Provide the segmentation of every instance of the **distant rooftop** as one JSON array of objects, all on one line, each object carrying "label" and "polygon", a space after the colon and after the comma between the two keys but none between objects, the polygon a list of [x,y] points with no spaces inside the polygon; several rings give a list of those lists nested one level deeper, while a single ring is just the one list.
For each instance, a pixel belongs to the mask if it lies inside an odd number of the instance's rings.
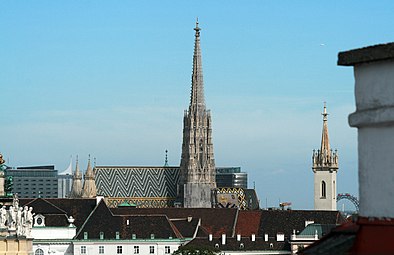
[{"label": "distant rooftop", "polygon": [[17,167],[9,168],[9,170],[55,170],[55,166],[53,165],[43,165],[39,166],[27,166]]}]

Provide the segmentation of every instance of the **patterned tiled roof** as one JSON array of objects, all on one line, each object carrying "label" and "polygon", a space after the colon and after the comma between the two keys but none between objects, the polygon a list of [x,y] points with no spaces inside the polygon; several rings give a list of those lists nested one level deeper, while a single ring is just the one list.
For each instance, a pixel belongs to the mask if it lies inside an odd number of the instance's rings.
[{"label": "patterned tiled roof", "polygon": [[165,197],[176,198],[176,186],[179,176],[179,167],[127,167],[105,166],[95,166],[95,179],[97,190],[97,194],[108,197]]}]

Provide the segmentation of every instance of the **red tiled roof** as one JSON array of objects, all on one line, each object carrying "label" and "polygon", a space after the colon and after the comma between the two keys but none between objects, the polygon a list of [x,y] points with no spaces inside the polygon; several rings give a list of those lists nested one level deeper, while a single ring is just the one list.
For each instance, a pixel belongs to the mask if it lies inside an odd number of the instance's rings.
[{"label": "red tiled roof", "polygon": [[236,227],[235,234],[241,234],[241,236],[250,236],[253,234],[257,235],[259,231],[260,224],[262,212],[260,210],[258,211],[239,211],[238,216]]},{"label": "red tiled roof", "polygon": [[201,219],[201,224],[205,231],[218,237],[223,233],[231,237],[233,231],[237,213],[237,209],[201,208],[127,208],[110,208],[114,215],[148,215],[153,214],[160,215],[166,215],[170,219],[184,219],[190,216],[193,218],[197,218]]}]

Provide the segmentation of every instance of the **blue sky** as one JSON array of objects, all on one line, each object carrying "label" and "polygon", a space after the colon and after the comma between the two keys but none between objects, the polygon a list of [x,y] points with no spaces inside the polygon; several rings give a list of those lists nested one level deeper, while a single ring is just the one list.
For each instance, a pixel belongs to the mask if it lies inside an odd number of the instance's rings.
[{"label": "blue sky", "polygon": [[169,149],[169,164],[180,165],[183,110],[188,108],[190,90],[195,19],[198,15],[200,21],[205,89],[207,106],[212,110],[215,157],[217,166],[241,166],[249,175],[249,183],[252,188],[254,181],[263,206],[276,206],[279,201],[293,201],[293,208],[304,209],[313,208],[313,175],[311,169],[311,150],[320,147],[323,102],[327,100],[331,146],[339,150],[338,191],[357,195],[357,132],[347,125],[347,115],[354,111],[354,84],[352,68],[336,66],[337,52],[370,45],[393,41],[392,1],[230,1],[2,1],[0,3],[0,77],[1,101],[0,150],[12,166],[24,165],[55,164],[60,171],[68,166],[70,156],[78,154],[85,169],[88,154],[97,157],[97,165],[162,165],[164,161],[164,150]]}]

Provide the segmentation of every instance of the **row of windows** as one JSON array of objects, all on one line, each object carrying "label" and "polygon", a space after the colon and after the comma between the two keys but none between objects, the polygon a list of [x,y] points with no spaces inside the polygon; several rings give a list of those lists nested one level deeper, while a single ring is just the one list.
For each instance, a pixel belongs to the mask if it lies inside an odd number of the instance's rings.
[{"label": "row of windows", "polygon": [[[57,190],[57,187],[49,187],[45,189],[48,191],[52,190],[50,189],[54,190]],[[25,186],[25,190],[29,190],[33,189],[35,190],[36,188],[34,188],[27,186],[26,188],[26,185],[22,185]],[[43,190],[46,188],[37,188],[38,190]],[[22,187],[19,188],[18,186],[18,189],[22,189]]]},{"label": "row of windows", "polygon": [[[115,235],[115,239],[120,239],[120,235],[119,232],[116,232]],[[100,232],[99,235],[100,235],[100,239],[103,240],[104,238],[104,232]],[[84,239],[87,240],[88,238],[88,232],[84,232]],[[153,235],[152,233],[150,236],[151,239],[154,239],[155,237],[154,233]],[[132,239],[136,239],[136,234],[132,234]]]},{"label": "row of windows", "polygon": [[[81,246],[80,249],[80,253],[83,254],[87,254],[87,247],[85,246]],[[123,254],[123,246],[117,246],[117,254]],[[138,246],[134,246],[134,254],[140,254],[140,247]],[[149,254],[154,254],[155,252],[155,246],[149,246]],[[104,246],[99,246],[98,249],[98,253],[100,254],[104,254]],[[165,246],[165,254],[170,254],[171,250],[170,251],[170,246]],[[40,252],[38,251],[43,252],[41,249],[37,249],[35,253],[35,255],[43,255],[43,253],[37,253]]]}]

